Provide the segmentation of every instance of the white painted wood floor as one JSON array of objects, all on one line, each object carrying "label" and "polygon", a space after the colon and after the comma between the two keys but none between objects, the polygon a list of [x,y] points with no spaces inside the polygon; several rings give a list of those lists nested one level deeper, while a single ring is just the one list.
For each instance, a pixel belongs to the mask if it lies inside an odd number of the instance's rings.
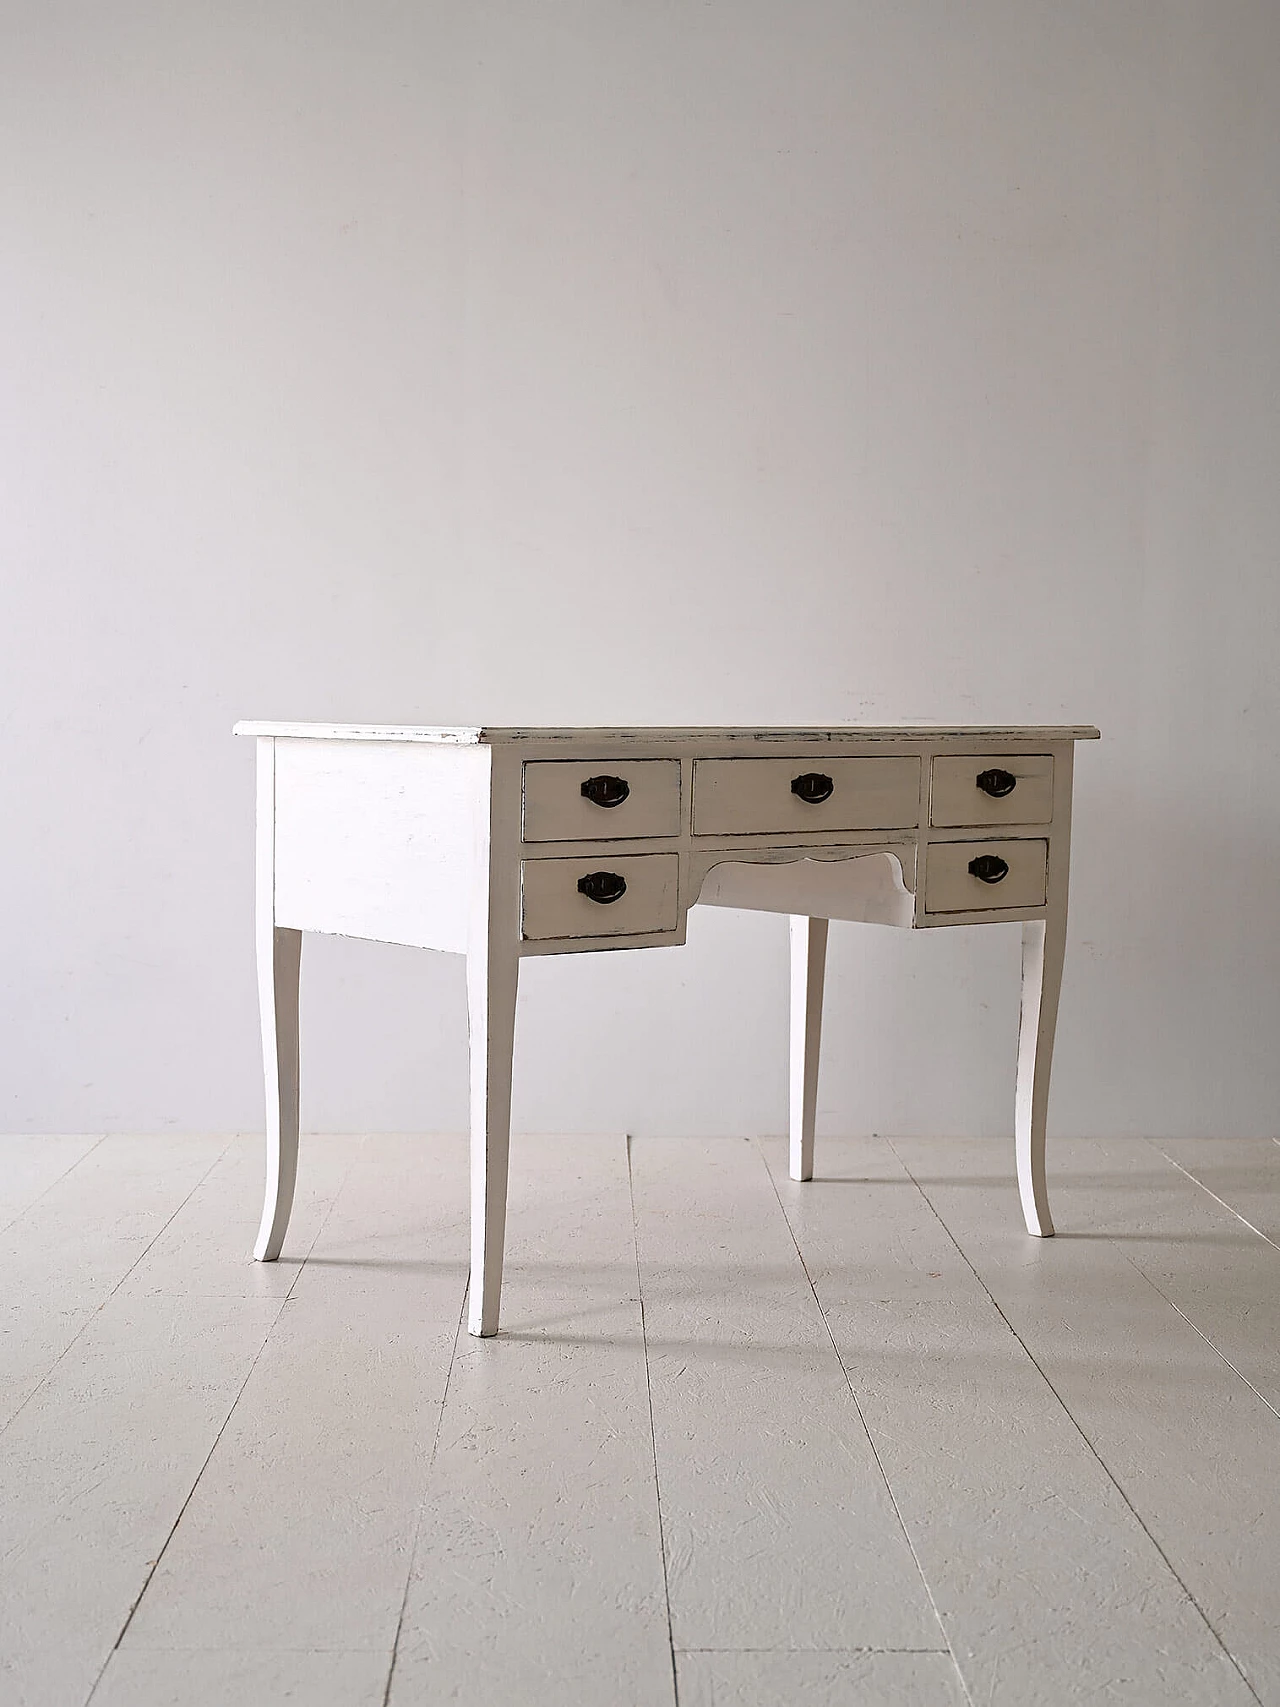
[{"label": "white painted wood floor", "polygon": [[465,1334],[466,1162],[460,1139],[307,1139],[297,1208],[280,1264],[247,1262],[261,1188],[258,1141],[172,1138],[0,1139],[0,1702],[5,1707],[276,1707],[435,1707],[752,1707],[1076,1703],[1280,1703],[1280,1148],[1271,1142],[1054,1143],[1054,1242],[1022,1233],[1008,1143],[821,1140],[814,1183],[789,1182],[782,1142],[517,1139],[502,1338],[480,1343]]}]

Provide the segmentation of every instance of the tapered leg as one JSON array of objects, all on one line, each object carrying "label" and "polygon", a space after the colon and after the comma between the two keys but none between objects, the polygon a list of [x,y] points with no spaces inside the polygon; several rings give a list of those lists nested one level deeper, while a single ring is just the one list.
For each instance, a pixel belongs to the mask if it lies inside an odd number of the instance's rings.
[{"label": "tapered leg", "polygon": [[301,931],[273,927],[269,917],[260,924],[258,936],[258,974],[266,1100],[267,1176],[263,1215],[253,1254],[258,1261],[274,1261],[280,1254],[292,1207],[296,1176],[299,1123],[299,988]]},{"label": "tapered leg", "polygon": [[790,924],[791,983],[790,1000],[790,1177],[803,1182],[812,1178],[824,976],[829,920],[791,915]]},{"label": "tapered leg", "polygon": [[1022,983],[1016,1098],[1016,1147],[1019,1188],[1026,1225],[1031,1234],[1049,1238],[1054,1232],[1048,1204],[1045,1162],[1045,1129],[1053,1046],[1065,947],[1065,918],[1027,921],[1023,924]]},{"label": "tapered leg", "polygon": [[471,1258],[468,1326],[470,1334],[486,1337],[496,1334],[499,1320],[508,1175],[513,1044],[519,961],[514,951],[490,951],[467,955],[470,1057],[471,1179]]}]

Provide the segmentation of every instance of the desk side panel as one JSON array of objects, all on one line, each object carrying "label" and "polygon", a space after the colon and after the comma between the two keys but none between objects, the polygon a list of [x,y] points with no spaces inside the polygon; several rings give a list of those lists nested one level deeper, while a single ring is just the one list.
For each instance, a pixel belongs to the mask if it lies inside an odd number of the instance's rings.
[{"label": "desk side panel", "polygon": [[490,752],[488,747],[277,739],[275,761],[275,920],[277,925],[454,952],[466,951],[470,908],[476,882],[486,878]]}]

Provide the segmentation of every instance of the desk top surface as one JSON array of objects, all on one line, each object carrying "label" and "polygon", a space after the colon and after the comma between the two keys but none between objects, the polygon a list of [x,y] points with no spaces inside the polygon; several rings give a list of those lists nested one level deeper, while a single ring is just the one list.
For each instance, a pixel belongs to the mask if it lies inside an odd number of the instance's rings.
[{"label": "desk top surface", "polygon": [[690,743],[824,741],[840,742],[923,740],[942,742],[959,742],[1011,740],[1061,741],[1099,739],[1099,729],[1090,725],[1056,726],[954,726],[907,722],[892,726],[853,724],[786,727],[661,727],[657,726],[595,727],[388,726],[297,722],[241,721],[234,726],[235,734],[307,739],[425,743],[464,746],[531,741],[566,741],[593,745],[666,742]]}]

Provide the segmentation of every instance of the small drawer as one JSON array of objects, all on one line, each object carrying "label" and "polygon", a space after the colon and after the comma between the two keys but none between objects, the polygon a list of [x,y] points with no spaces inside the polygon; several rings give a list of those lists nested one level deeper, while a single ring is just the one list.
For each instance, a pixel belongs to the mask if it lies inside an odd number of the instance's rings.
[{"label": "small drawer", "polygon": [[531,761],[524,765],[523,794],[523,839],[528,842],[674,836],[680,832],[680,761],[663,759],[628,762],[616,759],[589,762]]},{"label": "small drawer", "polygon": [[1049,755],[986,755],[934,757],[932,773],[930,824],[941,827],[1012,823],[1023,824],[1049,823],[1053,814],[1053,757]]},{"label": "small drawer", "polygon": [[553,858],[522,861],[522,937],[527,940],[624,936],[676,930],[678,919],[678,857],[675,853],[618,857],[606,847],[597,852],[573,859]]},{"label": "small drawer", "polygon": [[812,753],[793,758],[706,760],[694,762],[693,829],[698,835],[722,835],[910,828],[919,823],[920,759],[916,757],[831,758]]},{"label": "small drawer", "polygon": [[1031,908],[1045,905],[1047,892],[1047,840],[993,840],[950,843],[931,842],[927,848],[925,870],[925,910],[929,913],[990,911],[1005,908]]}]

